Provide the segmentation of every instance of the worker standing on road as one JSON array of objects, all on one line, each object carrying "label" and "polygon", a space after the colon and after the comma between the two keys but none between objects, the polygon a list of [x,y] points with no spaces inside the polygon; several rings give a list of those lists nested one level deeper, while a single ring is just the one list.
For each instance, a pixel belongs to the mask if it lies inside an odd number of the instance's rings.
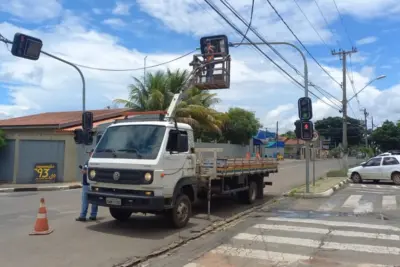
[{"label": "worker standing on road", "polygon": [[[88,209],[89,204],[88,201],[87,193],[90,189],[90,186],[87,180],[87,178],[88,172],[87,174],[88,166],[88,162],[87,160],[84,166],[81,171],[83,177],[82,182],[82,198],[81,211],[80,216],[75,220],[78,221],[86,221],[86,217]],[[98,208],[98,206],[92,204],[91,207],[91,211],[90,215],[89,220],[95,221],[97,216]],[[89,153],[89,158],[91,157],[93,153],[93,148]]]}]

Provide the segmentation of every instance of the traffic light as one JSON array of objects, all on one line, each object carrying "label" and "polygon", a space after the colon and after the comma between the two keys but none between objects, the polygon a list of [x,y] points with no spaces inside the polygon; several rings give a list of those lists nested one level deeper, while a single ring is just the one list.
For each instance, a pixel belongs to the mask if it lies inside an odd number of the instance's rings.
[{"label": "traffic light", "polygon": [[301,121],[301,138],[302,140],[309,141],[313,139],[313,123],[310,121]]},{"label": "traffic light", "polygon": [[85,130],[87,131],[84,131],[84,144],[87,145],[92,145],[93,143],[94,131],[89,130]]},{"label": "traffic light", "polygon": [[82,113],[82,129],[85,130],[91,130],[93,127],[93,113],[87,111]]},{"label": "traffic light", "polygon": [[32,60],[38,60],[40,56],[41,50],[43,44],[41,40],[21,33],[15,33],[11,51],[11,52],[14,56]]},{"label": "traffic light", "polygon": [[84,141],[84,131],[81,129],[75,129],[74,132],[74,140],[76,144],[82,144]]},{"label": "traffic light", "polygon": [[297,139],[301,139],[301,122],[300,120],[296,120],[294,124],[295,126],[295,134]]},{"label": "traffic light", "polygon": [[226,35],[217,35],[213,36],[209,36],[203,37],[200,40],[200,48],[203,54],[204,53],[205,53],[207,45],[208,40],[214,48],[214,53],[215,53],[214,57],[219,58],[219,57],[223,57],[229,54],[229,48],[228,39]]},{"label": "traffic light", "polygon": [[313,116],[312,109],[312,100],[308,97],[303,97],[298,99],[298,111],[299,119],[302,120],[307,121],[311,120]]}]

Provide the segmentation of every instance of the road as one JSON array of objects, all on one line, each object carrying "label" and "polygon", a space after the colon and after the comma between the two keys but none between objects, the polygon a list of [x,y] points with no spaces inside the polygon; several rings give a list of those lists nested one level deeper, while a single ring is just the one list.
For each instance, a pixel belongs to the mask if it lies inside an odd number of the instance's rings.
[{"label": "road", "polygon": [[156,258],[142,264],[141,266],[161,267],[205,267],[209,266],[232,267],[252,266],[256,267],[277,266],[301,267],[306,266],[331,267],[367,267],[400,266],[400,219],[398,201],[400,194],[400,187],[389,184],[366,184],[350,184],[348,187],[327,199],[294,199],[286,198],[270,208],[266,208],[252,214],[247,218],[226,230],[208,235],[170,253],[167,258]]},{"label": "road", "polygon": [[[180,231],[168,229],[163,220],[154,216],[136,215],[130,221],[123,223],[114,220],[109,216],[107,208],[99,208],[99,221],[82,223],[73,221],[79,213],[80,203],[80,190],[67,190],[67,191],[11,193],[0,194],[0,239],[2,266],[28,266],[32,267],[41,266],[64,266],[109,267],[136,257],[141,257],[177,241],[191,237],[212,223],[206,219],[204,206],[195,207],[194,215],[188,227]],[[271,199],[272,196],[279,195],[295,186],[303,184],[305,180],[304,162],[289,161],[281,164],[279,173],[271,176],[274,183],[273,187],[266,187],[266,200]],[[233,199],[216,199],[212,204],[212,221],[220,220],[249,208],[249,206],[238,205]],[[50,227],[54,229],[53,233],[47,236],[28,236],[33,228],[41,196],[45,198]],[[320,176],[329,169],[337,169],[339,165],[337,160],[316,161],[316,177]]]}]

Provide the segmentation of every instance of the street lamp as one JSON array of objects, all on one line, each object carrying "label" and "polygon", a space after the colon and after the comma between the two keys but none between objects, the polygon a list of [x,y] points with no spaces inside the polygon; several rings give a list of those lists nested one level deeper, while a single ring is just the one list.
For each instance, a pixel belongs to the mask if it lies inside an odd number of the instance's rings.
[{"label": "street lamp", "polygon": [[372,83],[377,80],[383,79],[387,77],[386,75],[381,75],[377,77],[369,82],[360,90],[349,99],[346,101],[348,102],[350,101],[360,93],[367,87]]}]

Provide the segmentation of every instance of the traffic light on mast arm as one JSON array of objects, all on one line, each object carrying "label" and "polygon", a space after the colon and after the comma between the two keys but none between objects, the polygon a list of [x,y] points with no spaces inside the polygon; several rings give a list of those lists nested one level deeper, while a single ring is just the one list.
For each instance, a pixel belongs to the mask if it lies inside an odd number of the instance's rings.
[{"label": "traffic light on mast arm", "polygon": [[299,119],[303,121],[307,121],[311,120],[313,116],[312,107],[312,102],[311,98],[307,97],[303,97],[298,99],[298,111]]},{"label": "traffic light on mast arm", "polygon": [[294,123],[295,127],[295,134],[297,139],[301,139],[301,122],[300,120],[296,120]]},{"label": "traffic light on mast arm", "polygon": [[309,141],[313,139],[313,123],[310,121],[301,121],[301,139],[305,141]]},{"label": "traffic light on mast arm", "polygon": [[80,144],[91,145],[93,144],[93,140],[94,132],[93,130],[89,130],[75,129],[74,132],[74,140],[76,144]]}]

